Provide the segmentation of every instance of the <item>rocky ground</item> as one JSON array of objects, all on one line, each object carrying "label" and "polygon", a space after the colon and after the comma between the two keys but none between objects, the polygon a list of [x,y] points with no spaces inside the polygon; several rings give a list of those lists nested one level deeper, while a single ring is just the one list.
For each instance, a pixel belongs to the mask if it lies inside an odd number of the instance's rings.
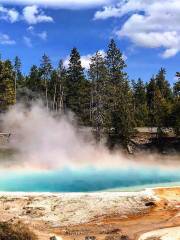
[{"label": "rocky ground", "polygon": [[5,193],[0,193],[0,222],[4,221],[15,223],[19,221],[29,225],[32,230],[37,234],[40,240],[49,239],[55,235],[57,239],[72,240],[76,239],[81,240],[85,239],[90,240],[95,238],[102,240],[129,240],[156,240],[160,239],[165,240],[180,240],[180,188],[161,188],[153,190],[148,190],[136,193],[101,193],[81,194],[77,193],[67,194],[35,194]]}]

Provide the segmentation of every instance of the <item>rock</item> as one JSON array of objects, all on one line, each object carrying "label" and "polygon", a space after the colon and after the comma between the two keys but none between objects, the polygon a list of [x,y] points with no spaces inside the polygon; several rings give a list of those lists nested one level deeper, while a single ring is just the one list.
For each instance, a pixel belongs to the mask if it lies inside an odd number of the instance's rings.
[{"label": "rock", "polygon": [[146,203],[145,202],[145,206],[150,207],[155,207],[157,205],[153,202],[151,201]]},{"label": "rock", "polygon": [[85,240],[96,240],[96,237],[94,236],[87,236],[86,235]]},{"label": "rock", "polygon": [[56,236],[52,236],[51,238],[50,236],[50,240],[57,240]]}]

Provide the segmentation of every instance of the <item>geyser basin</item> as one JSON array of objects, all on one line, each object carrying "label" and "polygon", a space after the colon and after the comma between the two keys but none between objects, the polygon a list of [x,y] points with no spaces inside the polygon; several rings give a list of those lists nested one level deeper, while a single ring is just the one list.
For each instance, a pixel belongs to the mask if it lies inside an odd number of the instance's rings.
[{"label": "geyser basin", "polygon": [[134,168],[110,170],[107,169],[101,170],[93,168],[89,168],[78,170],[74,170],[66,169],[55,171],[26,171],[0,170],[0,191],[10,191],[33,192],[80,192],[101,191],[105,191],[109,189],[116,189],[123,190],[123,188],[129,188],[129,189],[138,187],[142,188],[148,185],[165,185],[163,184],[171,185],[180,182],[180,172],[172,170],[165,170],[154,168],[138,167],[140,168]]}]

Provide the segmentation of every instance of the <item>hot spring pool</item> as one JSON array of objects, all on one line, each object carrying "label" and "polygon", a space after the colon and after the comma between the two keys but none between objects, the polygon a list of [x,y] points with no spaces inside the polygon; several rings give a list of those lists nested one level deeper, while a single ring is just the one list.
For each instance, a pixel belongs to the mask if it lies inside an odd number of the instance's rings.
[{"label": "hot spring pool", "polygon": [[82,170],[75,170],[65,169],[57,171],[38,171],[34,172],[32,171],[26,172],[21,171],[3,170],[0,171],[0,191],[4,191],[37,192],[88,192],[95,191],[120,190],[128,190],[141,189],[145,187],[150,186],[178,185],[180,181],[180,172],[172,170],[165,170],[154,168],[136,168],[109,170],[100,170],[93,168],[89,168]]}]

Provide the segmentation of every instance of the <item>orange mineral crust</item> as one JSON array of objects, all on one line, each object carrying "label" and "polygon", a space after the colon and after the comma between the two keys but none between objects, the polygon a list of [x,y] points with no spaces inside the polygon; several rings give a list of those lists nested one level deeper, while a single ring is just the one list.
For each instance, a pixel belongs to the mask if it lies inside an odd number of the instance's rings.
[{"label": "orange mineral crust", "polygon": [[29,226],[37,235],[39,239],[48,239],[54,236],[58,239],[72,240],[76,239],[80,240],[89,237],[94,237],[97,239],[135,239],[139,240],[166,239],[180,239],[180,188],[176,187],[172,188],[163,188],[149,189],[139,192],[122,192],[90,193],[86,194],[82,193],[57,194],[41,193],[0,193],[0,222],[5,221],[15,223],[19,221]]}]

